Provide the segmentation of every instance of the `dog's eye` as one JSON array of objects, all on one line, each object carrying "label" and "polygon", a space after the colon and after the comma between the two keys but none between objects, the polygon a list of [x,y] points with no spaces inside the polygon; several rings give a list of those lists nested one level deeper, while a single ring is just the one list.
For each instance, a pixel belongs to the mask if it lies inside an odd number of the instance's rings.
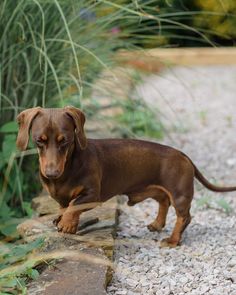
[{"label": "dog's eye", "polygon": [[44,146],[44,142],[40,140],[36,140],[36,145],[39,147],[43,147]]},{"label": "dog's eye", "polygon": [[38,140],[37,138],[35,142],[37,146],[37,147],[41,148],[45,145],[46,141],[46,139],[42,138],[38,138]]},{"label": "dog's eye", "polygon": [[57,139],[58,143],[60,147],[66,146],[68,143],[67,137],[66,139],[63,135],[59,135]]},{"label": "dog's eye", "polygon": [[59,142],[59,145],[63,147],[69,144],[68,143],[68,142],[65,138],[63,139]]}]

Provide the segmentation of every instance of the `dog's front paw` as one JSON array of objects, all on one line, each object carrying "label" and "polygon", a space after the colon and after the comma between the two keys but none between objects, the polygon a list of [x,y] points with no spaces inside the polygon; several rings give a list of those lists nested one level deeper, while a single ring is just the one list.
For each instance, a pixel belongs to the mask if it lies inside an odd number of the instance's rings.
[{"label": "dog's front paw", "polygon": [[79,221],[78,220],[74,220],[63,215],[57,225],[58,232],[68,233],[73,234],[75,234],[77,230]]},{"label": "dog's front paw", "polygon": [[147,225],[148,230],[152,232],[157,231],[157,232],[161,232],[163,227],[165,226],[158,223],[155,221],[153,222],[151,224]]}]

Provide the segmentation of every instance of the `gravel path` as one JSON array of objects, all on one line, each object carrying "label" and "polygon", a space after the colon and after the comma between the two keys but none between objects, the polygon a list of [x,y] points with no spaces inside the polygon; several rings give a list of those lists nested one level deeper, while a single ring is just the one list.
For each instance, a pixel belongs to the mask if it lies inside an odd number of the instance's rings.
[{"label": "gravel path", "polygon": [[[170,234],[175,220],[174,211],[172,207],[169,213],[166,227],[161,234],[149,232],[146,226],[156,217],[157,203],[151,199],[132,207],[122,205],[120,219],[115,258],[117,269],[108,290],[108,294],[125,294],[129,295],[140,294],[172,294],[176,295],[193,294],[236,295],[236,193],[216,194],[202,188],[201,184],[196,184],[196,189],[191,211],[193,218],[183,237],[182,245],[174,249],[159,248],[159,241]],[[176,147],[187,153],[203,173],[212,181],[221,185],[236,184],[236,67],[214,66],[210,67],[195,67],[191,68],[177,67],[169,69],[159,74],[147,77],[137,89],[137,93],[144,98],[149,105],[158,107],[161,112],[162,119],[169,130],[168,135],[162,142]]]}]

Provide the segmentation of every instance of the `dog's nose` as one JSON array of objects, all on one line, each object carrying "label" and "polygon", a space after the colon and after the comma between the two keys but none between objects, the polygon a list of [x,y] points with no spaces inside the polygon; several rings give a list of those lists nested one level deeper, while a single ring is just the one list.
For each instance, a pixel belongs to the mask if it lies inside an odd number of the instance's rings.
[{"label": "dog's nose", "polygon": [[47,178],[57,178],[59,175],[59,170],[55,170],[50,168],[48,168],[45,170],[45,174]]}]

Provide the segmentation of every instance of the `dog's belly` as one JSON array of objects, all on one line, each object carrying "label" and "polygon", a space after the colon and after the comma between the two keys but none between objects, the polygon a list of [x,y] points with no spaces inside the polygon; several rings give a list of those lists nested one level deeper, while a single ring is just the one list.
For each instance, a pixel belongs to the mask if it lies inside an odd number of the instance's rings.
[{"label": "dog's belly", "polygon": [[135,191],[141,190],[149,185],[156,184],[161,185],[162,165],[160,159],[164,157],[156,144],[147,142],[129,140],[116,145],[116,141],[103,147],[101,192],[101,197],[107,198],[119,194],[124,194]]},{"label": "dog's belly", "polygon": [[132,174],[128,173],[127,174],[123,172],[117,173],[114,175],[110,175],[110,177],[104,177],[106,178],[102,181],[101,190],[101,198],[102,200],[106,200],[116,195],[127,194],[144,190],[147,186],[156,184],[161,185],[161,181],[159,179],[156,169],[152,169],[152,170],[145,174],[141,173]]}]

